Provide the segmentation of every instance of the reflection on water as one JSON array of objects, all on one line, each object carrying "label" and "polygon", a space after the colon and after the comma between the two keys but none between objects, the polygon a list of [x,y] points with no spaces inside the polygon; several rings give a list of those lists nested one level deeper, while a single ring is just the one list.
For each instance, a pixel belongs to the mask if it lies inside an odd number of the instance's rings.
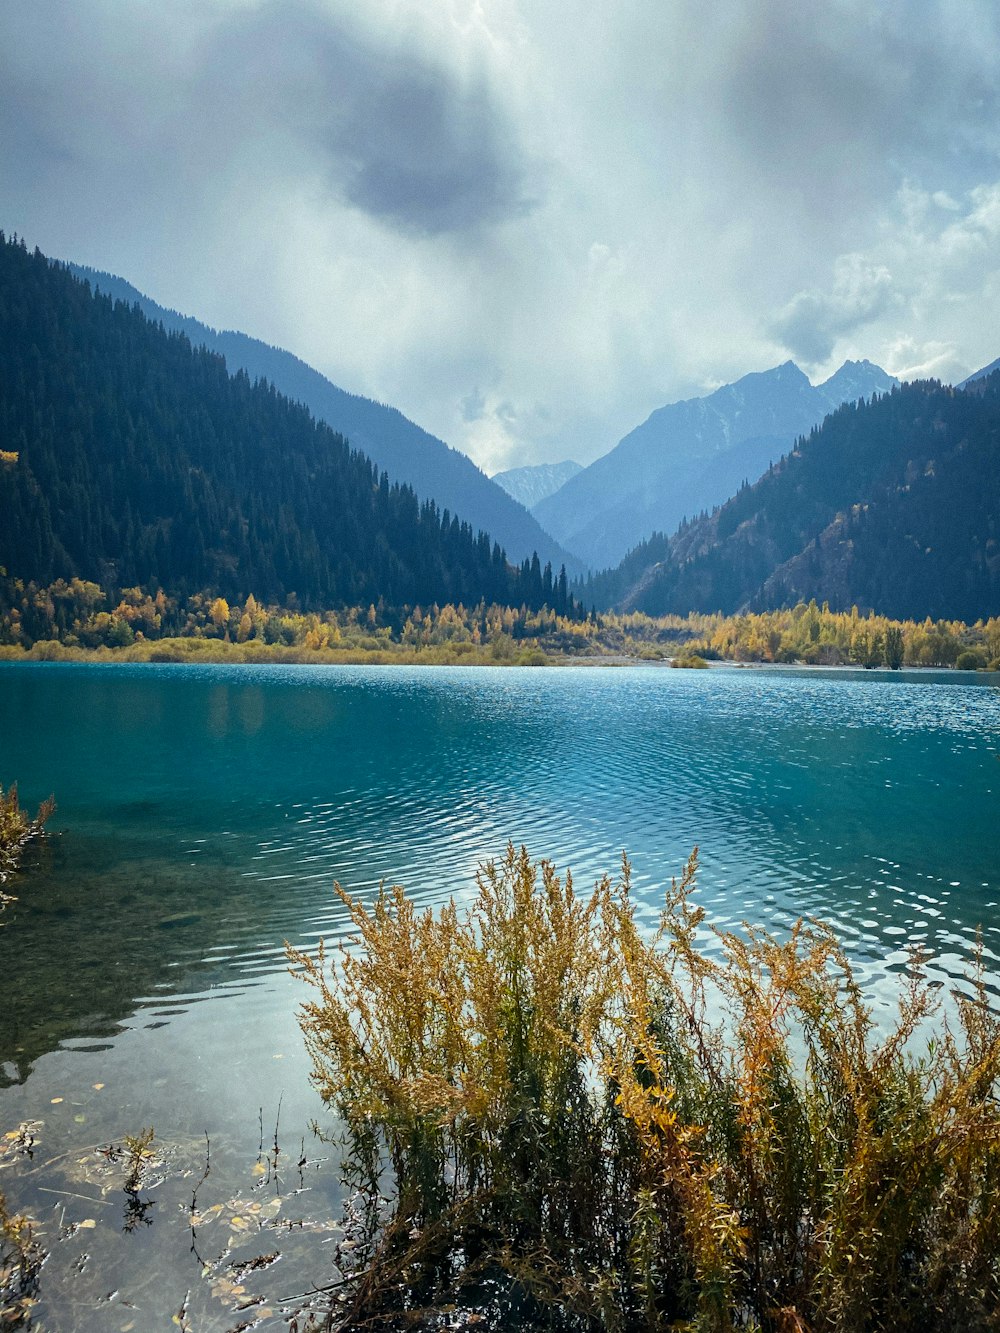
[{"label": "reflection on water", "polygon": [[0,1126],[40,1116],[52,1148],[68,1153],[152,1122],[194,1142],[207,1126],[234,1164],[256,1131],[258,1108],[282,1102],[293,1135],[317,1112],[294,1019],[295,991],[284,971],[283,940],[307,944],[345,929],[331,883],[369,894],[381,879],[402,882],[427,904],[471,891],[476,864],[512,840],[573,870],[580,884],[616,867],[623,848],[634,860],[634,895],[652,924],[664,884],[698,843],[703,861],[699,892],[713,922],[726,929],[748,919],[780,928],[803,913],[833,922],[874,994],[917,942],[930,951],[932,973],[952,985],[981,925],[989,963],[1000,953],[1000,882],[994,853],[1000,779],[997,757],[1000,696],[982,681],[840,672],[343,668],[34,665],[0,668],[0,783],[18,780],[25,805],[55,792],[54,835],[33,856],[0,932],[0,1083]]}]

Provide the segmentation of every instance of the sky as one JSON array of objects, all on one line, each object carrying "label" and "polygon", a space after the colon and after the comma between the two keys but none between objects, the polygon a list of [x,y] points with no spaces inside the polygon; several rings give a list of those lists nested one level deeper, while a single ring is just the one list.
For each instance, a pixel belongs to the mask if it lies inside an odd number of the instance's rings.
[{"label": "sky", "polygon": [[163,305],[290,349],[345,389],[390,403],[486,469],[602,455],[655,408],[793,358],[816,383],[847,359],[867,357],[903,379],[929,375],[953,382],[1000,355],[1000,7],[992,0],[717,0],[348,0],[3,0],[0,4],[0,227],[51,255],[120,274]]}]

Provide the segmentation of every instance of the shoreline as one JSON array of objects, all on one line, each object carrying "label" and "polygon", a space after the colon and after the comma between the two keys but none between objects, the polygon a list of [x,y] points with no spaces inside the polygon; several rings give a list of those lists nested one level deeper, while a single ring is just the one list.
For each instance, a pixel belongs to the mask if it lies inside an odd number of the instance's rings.
[{"label": "shoreline", "polygon": [[571,655],[547,653],[542,649],[527,649],[521,655],[497,660],[473,653],[457,654],[374,652],[312,653],[288,649],[275,653],[244,653],[241,645],[159,655],[138,655],[131,648],[84,650],[59,646],[59,651],[35,656],[30,649],[13,654],[0,651],[0,670],[9,665],[178,666],[282,667],[286,666],[335,667],[510,668],[542,669],[551,668],[674,670],[722,670],[833,674],[860,674],[875,677],[900,677],[912,674],[944,674],[966,680],[993,678],[1000,684],[1000,670],[965,669],[943,664],[905,664],[896,670],[883,665],[867,668],[855,663],[775,662],[733,659],[701,659],[695,668],[682,658],[652,658],[621,653]]}]

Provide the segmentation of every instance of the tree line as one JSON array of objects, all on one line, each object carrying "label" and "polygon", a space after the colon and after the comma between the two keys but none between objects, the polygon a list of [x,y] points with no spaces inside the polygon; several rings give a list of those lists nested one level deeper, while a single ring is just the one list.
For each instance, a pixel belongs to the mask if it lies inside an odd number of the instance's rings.
[{"label": "tree line", "polygon": [[491,537],[381,472],[343,438],[263,381],[229,373],[224,359],[147,320],[139,309],[92,292],[60,265],[0,234],[0,565],[13,577],[45,586],[78,579],[114,593],[133,586],[183,599],[208,590],[232,603],[255,597],[316,610],[382,601],[394,606],[485,601],[575,612],[565,575],[533,558],[515,567]]},{"label": "tree line", "polygon": [[538,649],[550,657],[615,657],[626,660],[687,662],[694,658],[735,662],[876,668],[941,667],[1000,670],[1000,617],[967,624],[958,620],[897,620],[857,610],[838,612],[812,601],[785,610],[733,616],[700,614],[652,617],[640,612],[567,615],[549,604],[512,606],[481,599],[474,604],[439,602],[393,607],[384,601],[320,611],[308,610],[293,597],[280,605],[253,596],[233,602],[207,589],[182,599],[158,589],[152,594],[137,586],[108,593],[97,584],[76,578],[43,585],[0,576],[0,657],[59,656],[67,653],[122,652],[134,659],[187,660],[200,653],[228,650],[235,657],[356,654],[408,654],[423,660],[518,661],[525,649]]}]

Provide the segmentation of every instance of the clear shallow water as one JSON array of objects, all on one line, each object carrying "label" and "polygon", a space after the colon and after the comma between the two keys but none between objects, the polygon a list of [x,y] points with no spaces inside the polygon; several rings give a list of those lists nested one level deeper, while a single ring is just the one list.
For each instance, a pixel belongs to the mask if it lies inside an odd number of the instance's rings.
[{"label": "clear shallow water", "polygon": [[[116,1226],[86,1229],[55,1248],[42,1279],[52,1327],[157,1327],[193,1286],[200,1328],[232,1324],[202,1288],[181,1219],[211,1134],[214,1172],[203,1191],[221,1203],[259,1185],[260,1116],[270,1139],[280,1100],[281,1133],[296,1157],[310,1117],[318,1114],[294,1016],[299,994],[285,972],[283,940],[307,945],[345,929],[331,883],[365,894],[383,879],[401,882],[428,904],[471,891],[476,864],[512,840],[571,869],[581,885],[616,868],[623,848],[634,861],[634,894],[653,923],[663,887],[697,843],[701,849],[700,896],[717,926],[751,920],[779,928],[803,913],[822,916],[837,928],[877,999],[915,941],[930,949],[932,972],[951,985],[982,924],[987,956],[1000,973],[1000,876],[995,853],[1000,817],[1000,693],[981,678],[767,670],[274,668],[36,665],[0,668],[0,783],[17,779],[26,805],[56,793],[53,835],[33,856],[0,932],[0,1124],[0,1133],[26,1119],[43,1119],[35,1163],[9,1162],[0,1184],[54,1226],[54,1208],[114,1214]],[[154,1224],[121,1238],[121,1193],[82,1164],[95,1147],[152,1123],[171,1154]],[[336,1173],[282,1180],[282,1211],[331,1212]],[[287,1271],[322,1280],[326,1260],[317,1241]],[[50,1198],[38,1167],[58,1156],[75,1165]],[[126,1296],[103,1300],[111,1280]]]}]

